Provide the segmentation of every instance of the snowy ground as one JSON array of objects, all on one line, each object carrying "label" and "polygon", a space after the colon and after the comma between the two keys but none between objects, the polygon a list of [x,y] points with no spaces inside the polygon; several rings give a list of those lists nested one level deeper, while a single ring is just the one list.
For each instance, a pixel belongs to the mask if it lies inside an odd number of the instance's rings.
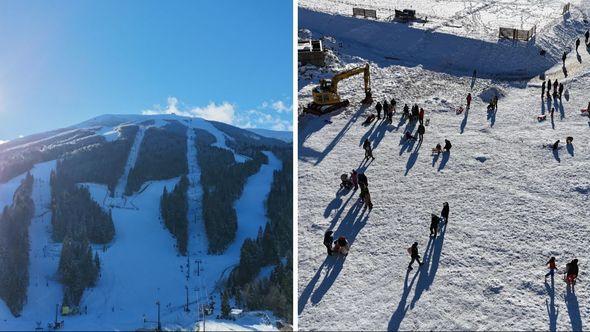
[{"label": "snowy ground", "polygon": [[[586,221],[590,215],[590,177],[586,174],[590,161],[590,120],[579,113],[589,102],[590,56],[584,48],[580,48],[581,65],[572,53],[565,67],[574,69],[565,81],[560,63],[548,70],[549,76],[567,83],[562,103],[548,104],[540,99],[540,80],[523,81],[471,80],[470,75],[457,75],[453,68],[429,70],[417,64],[402,66],[373,62],[372,44],[381,42],[372,40],[363,45],[352,42],[338,55],[345,65],[353,66],[371,60],[373,93],[376,101],[394,97],[398,100],[398,110],[405,104],[417,103],[426,110],[430,121],[421,147],[401,140],[404,131],[417,129],[396,115],[392,125],[380,122],[362,126],[365,116],[374,109],[374,104],[367,109],[361,107],[362,89],[358,79],[345,80],[339,87],[340,93],[352,102],[348,108],[331,116],[299,118],[299,258],[298,301],[299,327],[303,329],[362,330],[580,330],[590,328],[590,287],[587,280],[590,225]],[[357,203],[358,192],[338,192],[341,174],[358,168],[367,174],[374,207],[372,211],[362,211]],[[557,275],[554,283],[544,283],[545,263],[551,255],[557,257],[560,270],[573,258],[579,258],[581,271],[575,293],[567,292],[565,283]],[[347,237],[351,243],[351,251],[347,258],[327,257],[322,241],[326,229]],[[450,202],[450,222],[435,240],[429,239],[430,213],[439,214],[444,201]],[[504,93],[495,116],[489,116],[479,95],[494,87]],[[416,240],[426,265],[407,272],[409,259],[406,249]],[[313,80],[300,72],[299,105],[310,103]],[[431,156],[431,149],[446,138],[454,144],[449,156]],[[366,138],[372,141],[376,161],[363,163],[362,141]],[[563,147],[555,153],[542,145],[574,136],[573,148]],[[456,116],[454,109],[464,104],[466,94],[471,91],[474,98],[470,111]],[[537,115],[547,112],[553,105],[556,109],[554,121],[537,122]],[[332,76],[329,72],[316,71],[313,76]],[[330,36],[338,35],[341,31],[329,31]],[[313,3],[303,0],[304,7]],[[430,1],[433,6],[442,2]]]},{"label": "snowy ground", "polygon": [[[440,1],[422,1],[415,4],[425,10],[430,10],[442,16],[427,24],[412,24],[396,23],[385,20],[371,20],[351,17],[352,5],[348,2],[338,0],[320,1],[304,1],[299,9],[299,27],[314,31],[313,37],[331,36],[338,40],[338,45],[326,45],[341,53],[358,56],[376,63],[383,67],[393,65],[414,66],[418,64],[433,71],[469,75],[476,69],[480,77],[507,79],[520,79],[534,77],[560,62],[563,51],[573,45],[573,40],[584,32],[587,27],[583,22],[589,14],[579,9],[590,7],[590,0],[574,1],[570,14],[561,16],[561,1],[458,1],[454,2]],[[537,36],[529,42],[517,42],[498,39],[498,26],[519,28],[522,22],[520,15],[531,16],[531,22],[537,22]],[[461,29],[443,25],[450,20],[459,22]],[[396,3],[380,1],[381,6],[396,7]],[[504,16],[503,24],[496,20],[493,25],[487,21],[499,19],[495,15]],[[546,55],[540,55],[540,49],[546,50]],[[523,26],[528,29],[535,23]],[[546,10],[554,14],[544,15]]]},{"label": "snowy ground", "polygon": [[[80,305],[82,315],[63,318],[66,330],[130,330],[155,327],[156,313],[156,301],[160,300],[162,324],[165,329],[197,329],[199,324],[196,310],[197,304],[207,302],[210,295],[215,298],[216,306],[213,316],[207,317],[206,329],[249,330],[274,330],[274,318],[270,312],[251,312],[235,321],[215,320],[220,308],[218,281],[238,262],[241,245],[246,238],[257,236],[258,228],[266,223],[264,203],[271,187],[273,171],[281,169],[282,163],[268,151],[269,162],[247,180],[242,196],[235,204],[238,216],[238,228],[236,240],[223,255],[206,255],[206,238],[202,224],[195,216],[199,216],[201,188],[198,180],[200,173],[195,157],[193,127],[211,130],[218,140],[216,145],[227,149],[224,135],[207,122],[195,118],[189,130],[188,146],[191,210],[189,245],[190,258],[179,256],[175,247],[176,241],[160,220],[159,203],[164,186],[171,191],[180,178],[145,183],[140,192],[126,198],[121,190],[116,190],[117,196],[111,200],[106,185],[86,184],[95,200],[107,209],[111,207],[116,232],[115,239],[106,246],[94,246],[101,259],[101,275],[95,288],[86,290]],[[0,327],[17,330],[29,330],[38,326],[45,327],[54,319],[55,305],[62,301],[61,285],[56,280],[57,265],[59,261],[60,245],[50,242],[50,198],[49,175],[56,162],[52,162],[36,165],[32,171],[35,181],[33,196],[36,206],[36,215],[30,227],[31,253],[29,300],[20,318],[14,318],[0,300]],[[13,194],[24,174],[0,186],[0,204],[11,204]],[[139,131],[125,170],[133,167],[144,130]],[[190,312],[184,312],[186,292],[188,286]],[[116,188],[125,188],[126,177],[122,176]],[[196,260],[201,260],[200,271],[196,270]]]}]

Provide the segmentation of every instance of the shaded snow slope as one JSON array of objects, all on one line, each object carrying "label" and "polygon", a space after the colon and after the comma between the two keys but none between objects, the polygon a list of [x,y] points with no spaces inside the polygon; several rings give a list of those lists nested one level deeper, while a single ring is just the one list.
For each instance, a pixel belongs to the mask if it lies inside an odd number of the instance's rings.
[{"label": "shaded snow slope", "polygon": [[[539,26],[537,39],[529,42],[515,42],[497,39],[497,27],[490,27],[481,22],[473,28],[473,33],[463,34],[452,31],[425,28],[421,25],[412,25],[356,18],[342,15],[342,10],[338,9],[336,14],[331,10],[324,7],[328,2],[321,6],[307,5],[315,10],[299,7],[299,27],[312,30],[314,37],[329,36],[336,38],[343,45],[337,50],[347,54],[360,56],[383,66],[398,64],[413,66],[419,64],[425,68],[436,71],[469,75],[476,69],[478,76],[507,79],[516,79],[529,78],[541,73],[560,61],[564,48],[572,45],[576,37],[584,32],[588,25],[582,21],[588,13],[588,8],[582,7],[584,11],[574,10],[564,19],[558,14],[543,19],[544,25]],[[509,6],[496,2],[490,3],[480,2],[481,7]],[[511,20],[517,29],[521,23],[520,17],[516,16]],[[540,3],[528,9],[545,8]],[[547,53],[544,57],[538,53],[544,48]],[[589,5],[590,1],[582,0],[583,5]],[[484,38],[491,31],[493,38]],[[348,9],[352,12],[352,6],[347,4]]]}]

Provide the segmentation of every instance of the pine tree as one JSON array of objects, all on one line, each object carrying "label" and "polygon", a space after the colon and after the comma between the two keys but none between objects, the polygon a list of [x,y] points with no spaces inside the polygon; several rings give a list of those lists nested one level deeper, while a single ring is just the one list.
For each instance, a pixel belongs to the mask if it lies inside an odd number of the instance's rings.
[{"label": "pine tree", "polygon": [[221,294],[221,317],[223,318],[227,318],[230,316],[231,308],[229,302],[229,296],[226,291],[223,291]]}]

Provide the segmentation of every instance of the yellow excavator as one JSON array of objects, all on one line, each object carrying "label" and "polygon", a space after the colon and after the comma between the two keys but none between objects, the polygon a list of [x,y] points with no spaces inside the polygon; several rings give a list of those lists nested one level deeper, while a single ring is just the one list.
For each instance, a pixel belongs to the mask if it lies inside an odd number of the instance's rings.
[{"label": "yellow excavator", "polygon": [[346,99],[342,100],[339,95],[337,89],[339,81],[350,77],[362,73],[364,77],[364,83],[365,97],[362,101],[363,104],[370,104],[373,102],[370,85],[370,68],[367,63],[365,66],[359,67],[336,74],[332,79],[320,79],[320,85],[312,89],[313,102],[309,104],[305,111],[312,114],[320,115],[329,113],[342,107],[348,106],[350,102]]}]

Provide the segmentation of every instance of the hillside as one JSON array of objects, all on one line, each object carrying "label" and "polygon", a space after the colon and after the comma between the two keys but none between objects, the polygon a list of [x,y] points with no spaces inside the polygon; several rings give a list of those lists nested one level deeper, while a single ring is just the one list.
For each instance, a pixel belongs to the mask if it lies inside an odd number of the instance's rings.
[{"label": "hillside", "polygon": [[[235,321],[227,319],[222,309],[222,293],[227,293],[228,274],[241,265],[240,252],[245,241],[258,239],[261,228],[273,223],[271,210],[266,207],[267,195],[277,186],[287,185],[276,180],[292,152],[290,144],[241,129],[199,119],[176,116],[104,115],[71,127],[34,135],[3,144],[0,148],[0,207],[13,206],[13,197],[28,171],[32,176],[31,209],[34,213],[29,227],[22,230],[29,239],[28,264],[24,264],[28,277],[25,283],[25,302],[22,308],[0,299],[0,326],[12,330],[28,330],[53,324],[56,306],[62,308],[57,321],[64,321],[64,330],[130,330],[156,328],[157,300],[160,305],[162,327],[169,329],[192,329],[202,325],[205,307],[213,310],[206,318],[208,327],[274,330],[276,320],[288,322],[291,318],[264,302],[255,307],[236,298],[242,290],[234,287],[228,305],[245,310],[245,315]],[[224,246],[214,248],[210,237],[221,229],[226,219],[217,217],[208,220],[207,214],[212,208],[203,195],[208,190],[205,184],[216,188],[210,195],[223,194],[222,188],[232,186],[233,199],[224,201],[219,211],[233,211],[233,230],[223,232]],[[257,268],[275,270],[283,276],[284,261],[291,261],[289,250],[273,257],[272,261],[258,262]],[[221,173],[210,173],[203,161],[219,163],[242,175],[238,178],[223,177]],[[273,287],[272,277],[264,277],[268,286],[259,288],[262,296]],[[269,244],[277,247],[281,233],[272,233]],[[208,135],[201,140],[198,132]],[[13,291],[2,288],[1,294]]]}]

